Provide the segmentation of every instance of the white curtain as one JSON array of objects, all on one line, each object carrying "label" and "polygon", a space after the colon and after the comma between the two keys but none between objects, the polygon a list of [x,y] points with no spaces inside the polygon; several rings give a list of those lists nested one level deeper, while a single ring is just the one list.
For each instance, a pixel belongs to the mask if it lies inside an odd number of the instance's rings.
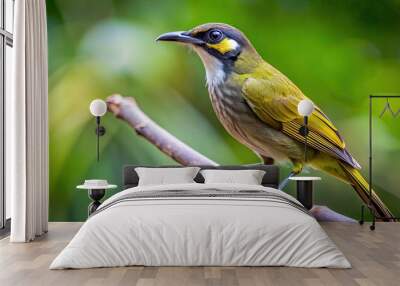
[{"label": "white curtain", "polygon": [[11,231],[10,242],[26,242],[30,241],[46,232],[48,228],[48,100],[47,41],[46,7],[45,0],[16,0],[15,4],[14,41],[14,53],[13,92],[11,98],[7,98],[6,123],[6,185],[11,191]]}]

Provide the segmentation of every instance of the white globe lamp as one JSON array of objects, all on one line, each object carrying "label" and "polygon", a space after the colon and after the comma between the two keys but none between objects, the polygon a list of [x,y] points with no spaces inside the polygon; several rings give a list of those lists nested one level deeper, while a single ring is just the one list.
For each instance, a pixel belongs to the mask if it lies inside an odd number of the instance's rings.
[{"label": "white globe lamp", "polygon": [[90,108],[89,106],[90,112],[91,114],[96,117],[102,117],[107,111],[107,107],[106,102],[100,99],[94,99],[90,104]]},{"label": "white globe lamp", "polygon": [[304,100],[300,101],[297,108],[298,108],[298,112],[301,116],[306,117],[310,116],[312,113],[314,109],[314,105],[311,100],[306,99],[302,99]]}]

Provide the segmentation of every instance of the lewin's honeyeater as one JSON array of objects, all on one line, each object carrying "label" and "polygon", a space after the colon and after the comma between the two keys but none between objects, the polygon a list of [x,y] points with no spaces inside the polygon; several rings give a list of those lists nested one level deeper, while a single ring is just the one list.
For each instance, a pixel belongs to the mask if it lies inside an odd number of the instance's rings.
[{"label": "lewin's honeyeater", "polygon": [[[283,74],[264,60],[258,53],[243,33],[234,27],[224,24],[211,23],[198,26],[188,31],[167,33],[160,36],[157,41],[173,41],[183,43],[193,48],[200,57],[205,67],[208,89],[213,107],[217,116],[225,128],[233,137],[265,159],[270,158],[277,161],[288,160],[293,163],[293,174],[299,173],[306,164],[316,169],[324,171],[352,185],[364,202],[368,203],[368,184],[359,171],[360,166],[346,149],[345,144],[337,129],[317,105],[308,119],[308,129],[309,127],[307,161],[304,160],[304,137],[299,132],[304,120],[298,113],[297,109],[298,103],[306,97],[298,87]],[[392,214],[374,191],[372,197],[372,206],[380,216],[391,218]]]}]

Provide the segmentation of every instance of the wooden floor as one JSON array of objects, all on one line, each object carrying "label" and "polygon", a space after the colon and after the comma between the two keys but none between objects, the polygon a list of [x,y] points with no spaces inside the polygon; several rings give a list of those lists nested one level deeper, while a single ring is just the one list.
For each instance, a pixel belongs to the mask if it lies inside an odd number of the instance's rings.
[{"label": "wooden floor", "polygon": [[353,268],[348,270],[332,269],[310,269],[279,267],[132,267],[77,270],[48,270],[49,265],[54,258],[58,254],[80,227],[81,223],[50,223],[49,234],[29,244],[10,244],[7,237],[0,241],[0,286],[7,286],[27,285],[31,286],[40,285],[68,286],[93,285],[138,285],[142,286],[159,285],[175,286],[182,285],[253,285],[257,286],[266,285],[388,285],[400,285],[400,223],[378,223],[376,232],[371,232],[366,225],[338,223],[324,223],[323,227],[343,252],[352,264]]}]

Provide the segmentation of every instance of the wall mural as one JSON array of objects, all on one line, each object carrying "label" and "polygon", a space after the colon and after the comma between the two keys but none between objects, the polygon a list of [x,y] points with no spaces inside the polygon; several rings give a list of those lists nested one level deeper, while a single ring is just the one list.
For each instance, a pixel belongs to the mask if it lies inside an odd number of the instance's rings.
[{"label": "wall mural", "polygon": [[[260,162],[260,157],[269,162],[290,159],[282,165],[282,177],[296,173],[319,175],[324,179],[316,184],[315,203],[326,206],[346,216],[358,218],[362,201],[366,199],[368,166],[368,97],[371,93],[400,91],[399,16],[399,5],[389,1],[378,4],[372,1],[367,5],[360,5],[355,2],[322,4],[318,1],[254,1],[241,3],[201,1],[158,1],[156,10],[149,1],[71,1],[47,0],[49,40],[50,172],[50,217],[52,221],[82,220],[86,218],[89,200],[85,191],[78,191],[74,188],[86,179],[105,179],[120,186],[123,164],[176,164],[172,157],[182,164],[194,162],[216,164],[247,164]],[[387,108],[385,100],[375,105],[375,119],[379,119],[379,128],[374,128],[374,207],[381,216],[399,215],[400,195],[396,170],[400,165],[400,130],[397,119],[380,116],[382,109],[399,110],[400,102],[393,100]],[[111,110],[101,120],[107,131],[100,142],[101,159],[97,163],[95,121],[89,110],[89,103],[96,98],[108,99]],[[309,120],[309,136],[306,163],[304,159],[303,137],[298,132],[303,120],[297,113],[297,103],[307,95],[316,106]],[[166,44],[161,41],[180,42],[191,46],[200,59],[182,47]],[[224,25],[198,25],[210,22],[225,22],[241,30]],[[294,195],[295,184],[289,183],[284,190]],[[186,29],[187,33],[167,33],[154,40],[163,32]],[[269,94],[277,95],[270,102],[264,98]],[[226,74],[229,79],[222,84],[221,80]],[[262,127],[265,121],[271,128]]]}]

